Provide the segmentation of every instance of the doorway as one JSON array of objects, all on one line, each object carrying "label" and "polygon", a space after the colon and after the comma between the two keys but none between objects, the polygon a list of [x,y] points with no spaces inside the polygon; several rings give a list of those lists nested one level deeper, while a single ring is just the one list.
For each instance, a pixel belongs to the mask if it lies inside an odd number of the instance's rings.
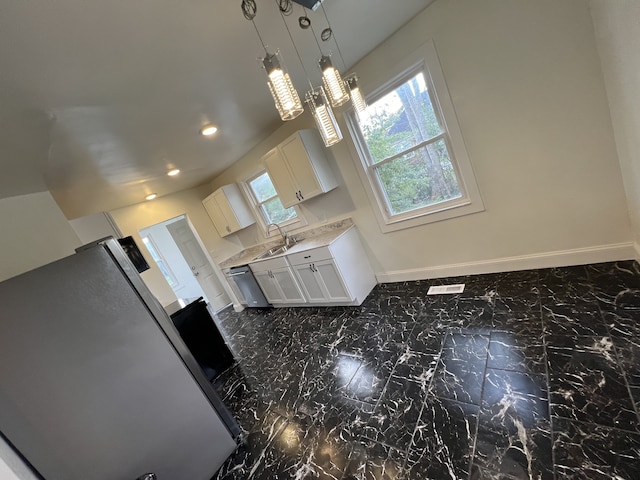
[{"label": "doorway", "polygon": [[138,230],[144,245],[178,299],[181,305],[190,303],[198,298],[203,297],[213,310],[217,312],[229,305],[231,301],[208,255],[205,251],[197,234],[185,214],[157,224]]}]

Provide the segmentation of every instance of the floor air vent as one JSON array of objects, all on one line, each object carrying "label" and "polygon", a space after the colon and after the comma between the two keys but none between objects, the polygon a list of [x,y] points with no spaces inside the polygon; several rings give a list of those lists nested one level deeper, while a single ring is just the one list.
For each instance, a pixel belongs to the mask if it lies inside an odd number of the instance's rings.
[{"label": "floor air vent", "polygon": [[452,284],[450,285],[431,286],[428,291],[426,295],[433,295],[452,294],[463,293],[465,286],[465,284]]}]

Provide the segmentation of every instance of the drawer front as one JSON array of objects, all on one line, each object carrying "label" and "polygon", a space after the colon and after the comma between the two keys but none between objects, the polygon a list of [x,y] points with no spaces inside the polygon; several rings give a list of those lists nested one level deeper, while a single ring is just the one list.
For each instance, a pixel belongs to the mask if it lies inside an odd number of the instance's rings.
[{"label": "drawer front", "polygon": [[328,247],[322,247],[320,248],[316,248],[292,254],[286,255],[292,265],[298,265],[316,262],[323,260],[328,260],[333,258],[333,257]]},{"label": "drawer front", "polygon": [[274,269],[288,267],[289,265],[287,262],[285,255],[280,257],[273,258],[252,262],[249,265],[252,271],[257,272],[261,271],[274,270]]}]

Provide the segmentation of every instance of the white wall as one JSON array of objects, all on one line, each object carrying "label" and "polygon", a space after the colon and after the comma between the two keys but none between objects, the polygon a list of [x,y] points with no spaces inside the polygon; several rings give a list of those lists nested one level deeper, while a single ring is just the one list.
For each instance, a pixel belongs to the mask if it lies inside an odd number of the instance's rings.
[{"label": "white wall", "polygon": [[82,217],[70,220],[69,222],[83,244],[87,244],[100,239],[110,236],[116,238],[121,238],[121,234],[108,213],[104,212],[100,212],[95,214]]},{"label": "white wall", "polygon": [[[430,39],[434,41],[487,211],[384,235],[379,228],[357,172],[347,129],[343,123],[345,140],[331,149],[335,159],[334,168],[341,178],[340,188],[301,205],[304,213],[312,223],[330,217],[352,216],[360,231],[380,280],[394,280],[458,273],[471,273],[608,260],[632,256],[630,225],[604,85],[588,4],[581,0],[483,0],[438,0],[355,66],[366,93],[387,80],[389,66]],[[258,165],[260,156],[296,129],[311,126],[309,113],[285,125],[215,180],[211,188],[244,178]],[[244,246],[253,243],[261,234],[251,226],[237,235]]]},{"label": "white wall", "polygon": [[608,95],[618,154],[622,172],[634,237],[637,258],[640,262],[640,175],[640,55],[638,51],[640,44],[640,3],[636,0],[591,0],[590,4],[595,28],[598,47],[603,68],[606,87]]},{"label": "white wall", "polygon": [[2,227],[2,233],[0,237],[0,250],[2,254],[2,261],[0,265],[0,281],[7,279],[72,254],[81,242],[48,191],[32,194],[0,199],[0,223]]}]

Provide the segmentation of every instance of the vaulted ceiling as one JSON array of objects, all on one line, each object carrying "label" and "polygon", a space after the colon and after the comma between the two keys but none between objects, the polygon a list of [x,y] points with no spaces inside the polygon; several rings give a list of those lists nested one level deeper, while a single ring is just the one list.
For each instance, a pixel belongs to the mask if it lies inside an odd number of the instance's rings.
[{"label": "vaulted ceiling", "polygon": [[[247,152],[281,123],[269,94],[264,75],[257,60],[264,52],[253,25],[241,15],[241,0],[121,0],[99,1],[73,0],[1,0],[0,13],[0,199],[49,189],[69,219],[140,202],[150,191],[164,195],[207,182]],[[346,70],[434,0],[326,0],[317,12],[306,11],[318,36],[329,20],[335,36],[328,43],[319,42],[324,53],[333,52],[336,65]],[[316,63],[320,51],[311,30],[300,30],[297,19],[306,12],[296,3],[292,15],[283,19],[274,0],[257,0],[255,23],[267,47],[281,49],[295,85],[302,94],[309,83],[284,25],[286,21],[314,85],[321,78]],[[204,123],[217,124],[219,132],[209,139],[198,134]],[[183,172],[174,178],[165,174],[174,166]]]}]

